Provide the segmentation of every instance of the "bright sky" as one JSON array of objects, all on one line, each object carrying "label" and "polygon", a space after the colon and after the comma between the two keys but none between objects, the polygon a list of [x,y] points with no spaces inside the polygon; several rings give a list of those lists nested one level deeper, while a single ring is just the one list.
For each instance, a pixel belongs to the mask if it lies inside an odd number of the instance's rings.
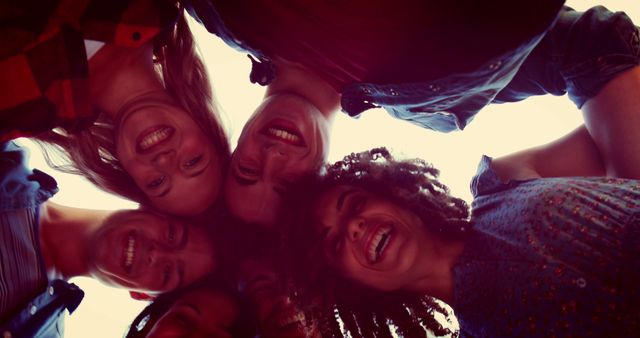
[{"label": "bright sky", "polygon": [[[356,121],[340,113],[334,121],[329,161],[334,161],[349,153],[384,145],[405,157],[421,157],[431,162],[442,171],[441,178],[451,189],[454,194],[470,201],[469,182],[475,171],[481,155],[499,156],[554,140],[572,130],[582,123],[581,112],[565,97],[532,97],[524,102],[486,107],[463,132],[448,134],[438,134],[389,117],[384,110],[370,110]],[[216,37],[210,35],[200,27],[194,27],[195,34],[209,70],[215,93],[223,110],[234,147],[243,125],[260,101],[264,93],[263,88],[249,83],[250,63],[246,56],[229,48]],[[101,285],[89,279],[78,278],[73,281],[85,291],[86,297],[74,314],[66,319],[66,338],[106,338],[121,337],[136,314],[144,307],[145,303],[131,300],[126,292]],[[46,166],[37,147],[32,147],[31,165],[46,171],[58,180],[60,191],[52,200],[69,206],[104,209],[135,208],[135,204],[104,194],[79,177],[62,174]],[[623,10],[640,25],[640,3],[636,0],[568,0],[567,4],[579,10],[583,10],[600,3],[612,10]]]}]

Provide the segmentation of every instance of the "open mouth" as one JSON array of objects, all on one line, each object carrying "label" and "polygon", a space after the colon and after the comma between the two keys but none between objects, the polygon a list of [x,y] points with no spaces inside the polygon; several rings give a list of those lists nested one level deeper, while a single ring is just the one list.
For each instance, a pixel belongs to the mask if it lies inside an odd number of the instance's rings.
[{"label": "open mouth", "polygon": [[272,139],[295,146],[302,147],[307,146],[299,130],[289,123],[286,123],[278,121],[273,121],[275,122],[270,123],[263,129],[261,131],[262,134]]},{"label": "open mouth", "polygon": [[290,303],[280,303],[273,311],[270,317],[268,327],[276,333],[282,334],[285,332],[305,332],[305,318],[304,313],[296,308]]},{"label": "open mouth", "polygon": [[134,260],[137,241],[137,237],[135,231],[131,230],[123,239],[123,243],[121,259],[121,264],[124,270],[129,274],[131,274]]},{"label": "open mouth", "polygon": [[370,264],[379,262],[383,256],[384,251],[388,248],[389,244],[391,241],[391,236],[393,232],[392,224],[386,223],[376,228],[370,238],[371,238],[366,248],[366,257]]},{"label": "open mouth", "polygon": [[153,127],[148,129],[144,131],[138,136],[136,144],[136,150],[139,152],[146,152],[158,145],[169,140],[174,133],[175,129],[171,127],[167,126],[161,126],[159,127]]},{"label": "open mouth", "polygon": [[277,329],[281,330],[296,326],[303,327],[303,322],[304,324],[305,317],[301,310],[287,316],[282,316],[278,318],[275,323],[274,323]]}]

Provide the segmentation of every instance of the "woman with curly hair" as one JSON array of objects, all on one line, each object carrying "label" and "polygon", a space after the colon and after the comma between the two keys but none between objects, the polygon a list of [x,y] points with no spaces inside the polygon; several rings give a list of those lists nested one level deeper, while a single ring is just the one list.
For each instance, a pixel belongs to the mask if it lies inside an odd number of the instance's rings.
[{"label": "woman with curly hair", "polygon": [[[295,210],[287,242],[294,293],[330,336],[341,337],[347,332],[351,337],[392,337],[393,330],[406,337],[426,336],[426,328],[436,333],[474,337],[625,336],[640,329],[640,313],[637,307],[640,296],[636,286],[640,280],[640,181],[600,177],[568,177],[553,164],[573,159],[579,176],[604,172],[597,159],[584,156],[593,145],[573,149],[573,154],[560,151],[559,143],[533,150],[495,160],[485,157],[472,184],[474,198],[472,215],[465,201],[450,195],[446,186],[438,181],[438,171],[422,159],[396,161],[385,148],[350,155],[327,167],[327,174],[303,184],[304,194],[293,198],[289,210]],[[547,158],[549,166],[530,166],[530,170],[512,170],[519,165],[508,166],[514,159],[532,164]],[[459,332],[448,310],[436,298],[452,306],[459,323]],[[588,134],[579,130],[564,146]],[[344,331],[340,328],[338,317],[344,324]],[[444,317],[451,325],[442,325]]]},{"label": "woman with curly hair", "polygon": [[50,163],[64,171],[82,175],[102,189],[120,196],[176,215],[191,216],[200,214],[211,207],[219,195],[221,179],[229,160],[230,150],[203,64],[195,50],[193,38],[184,17],[182,5],[174,1],[126,1],[106,2],[97,0],[87,2],[43,3],[30,1],[7,3],[10,28],[0,31],[4,43],[0,51],[0,70],[4,74],[1,80],[0,109],[1,122],[0,141],[22,136],[34,136],[46,146]]}]

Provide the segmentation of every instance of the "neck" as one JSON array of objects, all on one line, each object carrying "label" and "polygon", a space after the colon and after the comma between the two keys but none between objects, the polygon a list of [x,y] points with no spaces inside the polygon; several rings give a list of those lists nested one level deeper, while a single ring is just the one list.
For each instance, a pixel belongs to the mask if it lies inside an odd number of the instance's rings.
[{"label": "neck", "polygon": [[41,205],[39,223],[40,227],[39,236],[42,254],[49,277],[67,279],[77,276],[89,276],[89,269],[87,262],[89,255],[87,243],[92,233],[98,229],[104,220],[113,211],[94,210],[66,207],[49,201]]},{"label": "neck", "polygon": [[[420,266],[416,268],[419,272],[415,282],[408,286],[409,290],[431,295],[448,303],[453,300],[453,274],[452,270],[458,258],[462,254],[464,247],[464,241],[460,240],[454,241],[439,241],[435,243],[433,252],[428,255],[429,257],[425,257],[419,260]],[[434,253],[437,258],[434,260]],[[424,263],[429,261],[429,265]]]},{"label": "neck", "polygon": [[146,94],[157,92],[169,96],[164,89],[160,77],[154,68],[153,59],[153,46],[150,42],[138,48],[119,47],[112,45],[106,45],[97,52],[89,61],[89,67],[92,108],[106,114],[115,122],[123,107],[133,102],[138,98]]},{"label": "neck", "polygon": [[331,122],[336,113],[340,108],[340,94],[325,81],[316,75],[296,64],[278,61],[273,61],[277,71],[277,75],[273,82],[267,88],[265,97],[280,93],[291,93],[299,95],[303,97],[309,101]]}]

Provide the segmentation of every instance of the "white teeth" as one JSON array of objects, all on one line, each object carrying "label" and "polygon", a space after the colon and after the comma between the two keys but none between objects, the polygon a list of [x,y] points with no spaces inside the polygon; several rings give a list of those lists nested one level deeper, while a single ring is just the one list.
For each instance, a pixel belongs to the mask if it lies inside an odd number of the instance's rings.
[{"label": "white teeth", "polygon": [[367,259],[372,263],[378,262],[380,255],[385,249],[389,242],[390,235],[392,228],[389,224],[378,228],[371,241],[367,249]]},{"label": "white teeth", "polygon": [[128,269],[132,266],[134,254],[135,240],[135,239],[131,234],[128,239],[128,243],[126,250],[125,264],[125,268]]},{"label": "white teeth", "polygon": [[290,133],[285,130],[274,128],[268,128],[268,133],[273,136],[280,138],[287,141],[294,142],[299,142],[299,138],[297,135]]},{"label": "white teeth", "polygon": [[280,319],[276,322],[277,327],[281,328],[294,323],[299,322],[304,322],[305,316],[304,318],[304,314],[302,311],[298,312],[294,315],[284,318]]},{"label": "white teeth", "polygon": [[160,142],[165,140],[169,136],[171,132],[171,128],[162,128],[147,135],[140,141],[139,145],[140,149],[144,150],[149,148]]}]

